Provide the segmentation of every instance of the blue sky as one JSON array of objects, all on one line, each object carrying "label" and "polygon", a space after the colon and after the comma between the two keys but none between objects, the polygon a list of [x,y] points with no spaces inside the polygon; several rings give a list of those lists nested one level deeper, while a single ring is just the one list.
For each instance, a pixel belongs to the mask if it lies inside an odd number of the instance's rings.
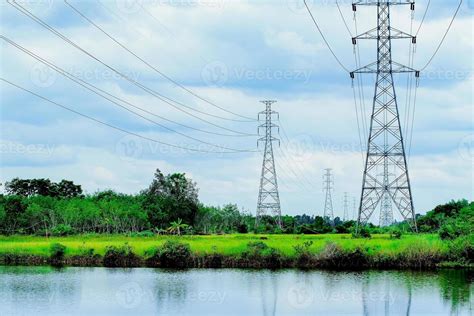
[{"label": "blue sky", "polygon": [[[333,168],[335,180],[334,203],[337,215],[342,215],[342,193],[359,198],[362,173],[362,160],[350,77],[336,64],[299,0],[264,1],[184,0],[102,1],[70,1],[72,5],[151,64],[180,83],[218,105],[242,115],[253,117],[263,109],[262,98],[279,100],[274,109],[280,112],[281,122],[289,138],[275,153],[283,213],[321,214],[323,206],[322,175],[324,168]],[[109,188],[133,194],[148,186],[157,167],[168,173],[185,172],[197,182],[202,202],[217,205],[232,202],[251,212],[255,211],[262,157],[256,152],[227,155],[190,153],[149,142],[98,125],[18,90],[1,82],[1,183],[15,177],[48,177],[54,180],[69,179],[81,184],[89,192]],[[440,203],[459,198],[473,199],[473,67],[473,1],[464,1],[458,16],[441,50],[422,74],[418,89],[412,146],[409,164],[416,210],[423,213]],[[228,130],[211,125],[180,112],[133,85],[66,43],[2,1],[0,33],[78,77],[130,102],[162,116],[205,132],[197,131],[147,116],[179,132],[203,141],[239,149],[255,149],[256,137],[217,136],[206,132],[230,134],[229,129],[254,135],[258,125],[254,122],[237,122],[197,115]],[[24,87],[88,115],[144,136],[187,147],[210,148],[130,114],[58,74],[1,40],[1,76]],[[237,118],[194,97],[165,80],[89,24],[62,1],[28,0],[19,3],[85,49],[144,85],[194,108],[227,118]],[[432,1],[420,32],[414,60],[414,68],[423,67],[433,53],[457,6],[458,1]],[[329,42],[346,67],[355,69],[355,61],[349,33],[345,28],[334,1],[308,1]],[[393,26],[409,32],[411,23],[410,12],[405,6],[392,11]],[[361,8],[356,18],[359,32],[375,26],[375,11]],[[406,75],[396,76],[400,110],[403,118],[406,111]],[[408,64],[408,43],[396,42],[393,48],[393,59]],[[371,43],[361,43],[361,63],[367,64],[375,60],[375,46]],[[367,118],[373,91],[373,77],[365,77],[363,87]],[[355,34],[353,15],[348,1],[339,1],[351,33]],[[412,29],[417,30],[427,4],[426,0],[417,2]],[[304,180],[295,176],[305,172]]]}]

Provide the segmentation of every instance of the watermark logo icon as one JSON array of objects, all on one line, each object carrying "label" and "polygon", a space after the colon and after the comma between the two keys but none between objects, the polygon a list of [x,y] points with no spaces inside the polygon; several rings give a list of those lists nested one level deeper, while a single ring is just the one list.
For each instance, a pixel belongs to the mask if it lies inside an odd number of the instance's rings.
[{"label": "watermark logo icon", "polygon": [[134,282],[129,282],[131,283],[126,283],[119,287],[115,294],[116,302],[121,306],[125,308],[130,309],[138,307],[141,303],[144,295],[144,293],[141,287],[138,283]]},{"label": "watermark logo icon", "polygon": [[56,72],[48,66],[41,63],[37,63],[31,68],[30,73],[30,79],[34,85],[35,85],[41,88],[46,88],[52,86],[56,81]]},{"label": "watermark logo icon", "polygon": [[288,289],[287,298],[290,305],[295,308],[300,309],[306,308],[310,306],[314,301],[314,291],[311,285],[303,282],[301,282],[296,284]]},{"label": "watermark logo icon", "polygon": [[472,134],[464,137],[459,144],[458,149],[460,156],[464,159],[470,161],[474,164],[474,134]]},{"label": "watermark logo icon", "polygon": [[116,0],[115,3],[118,10],[125,14],[133,14],[139,12],[142,8],[142,0]]},{"label": "watermark logo icon", "polygon": [[[303,14],[307,13],[307,9],[305,5],[304,0],[286,0],[287,6],[289,10],[296,14]],[[309,7],[310,6],[316,1],[314,0],[305,0]]]},{"label": "watermark logo icon", "polygon": [[127,135],[119,140],[116,144],[116,152],[122,160],[129,161],[134,160],[140,158],[143,154],[143,142],[139,139],[131,135]]},{"label": "watermark logo icon", "polygon": [[201,77],[205,84],[209,86],[221,87],[228,81],[229,71],[227,66],[225,63],[218,61],[213,62],[209,63],[203,68],[201,73]]},{"label": "watermark logo icon", "polygon": [[296,161],[301,162],[310,159],[312,151],[314,150],[315,146],[313,138],[309,135],[305,134],[302,134],[290,139],[288,143],[288,150],[289,154],[293,156]]}]

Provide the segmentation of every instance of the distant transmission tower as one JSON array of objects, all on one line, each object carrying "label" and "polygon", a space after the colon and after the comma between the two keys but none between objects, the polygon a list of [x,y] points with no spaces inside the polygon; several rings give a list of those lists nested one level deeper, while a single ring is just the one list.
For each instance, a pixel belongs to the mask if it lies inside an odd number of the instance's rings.
[{"label": "distant transmission tower", "polygon": [[278,128],[277,124],[272,123],[272,118],[275,114],[278,118],[278,112],[272,111],[272,104],[277,101],[260,101],[266,105],[266,109],[258,114],[259,121],[262,114],[265,116],[265,122],[258,127],[258,132],[260,136],[261,129],[264,129],[265,135],[258,139],[258,144],[264,141],[264,152],[261,176],[256,218],[257,227],[262,216],[269,214],[273,215],[277,224],[281,229],[281,211],[276,171],[275,166],[273,150],[273,142],[277,141],[280,145],[280,140],[272,136],[272,132],[274,128]]},{"label": "distant transmission tower", "polygon": [[348,211],[349,213],[348,194],[347,192],[344,192],[343,209],[343,221],[348,221],[349,218]]},{"label": "distant transmission tower", "polygon": [[[356,73],[363,74],[363,73],[376,74],[375,95],[373,101],[373,105],[362,189],[358,218],[358,226],[367,224],[371,216],[380,202],[395,205],[398,210],[411,227],[413,231],[417,231],[416,221],[406,157],[404,140],[402,134],[393,77],[394,73],[413,73],[419,78],[419,71],[392,61],[392,39],[410,39],[412,44],[416,44],[416,37],[399,30],[391,26],[391,19],[390,10],[393,5],[410,5],[413,12],[415,5],[414,1],[401,0],[393,1],[379,1],[367,0],[354,2],[352,6],[355,13],[358,6],[377,6],[377,27],[353,38],[352,41],[355,46],[358,39],[372,39],[377,40],[377,61],[364,67],[358,69],[350,73],[353,79]],[[385,204],[381,210],[387,209]]]},{"label": "distant transmission tower", "polygon": [[326,173],[323,176],[324,190],[326,194],[325,195],[324,216],[325,220],[327,218],[332,224],[334,219],[333,211],[332,196],[333,182],[331,173],[332,169],[325,169]]},{"label": "distant transmission tower", "polygon": [[357,198],[353,197],[352,206],[352,215],[351,220],[355,220],[356,218],[357,207],[356,206],[357,202],[356,204],[356,199]]}]

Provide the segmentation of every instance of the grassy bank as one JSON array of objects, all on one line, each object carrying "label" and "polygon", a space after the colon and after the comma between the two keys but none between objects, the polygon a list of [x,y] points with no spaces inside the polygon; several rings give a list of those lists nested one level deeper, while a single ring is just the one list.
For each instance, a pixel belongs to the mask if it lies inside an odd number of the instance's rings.
[{"label": "grassy bank", "polygon": [[[405,235],[398,239],[391,239],[389,235],[374,235],[369,239],[354,239],[349,235],[269,235],[234,234],[214,236],[167,236],[131,237],[120,235],[91,235],[49,238],[30,236],[18,236],[0,237],[0,264],[48,264],[52,262],[50,257],[55,256],[54,263],[76,265],[137,266],[147,266],[214,267],[301,267],[367,268],[431,268],[439,266],[470,266],[472,252],[465,252],[466,245],[473,245],[472,237],[456,241],[443,241],[435,234]],[[65,247],[60,254],[52,254],[51,247],[55,243]],[[173,245],[171,249],[163,250],[165,243],[168,247],[171,241]],[[172,248],[184,243],[184,248]]]}]

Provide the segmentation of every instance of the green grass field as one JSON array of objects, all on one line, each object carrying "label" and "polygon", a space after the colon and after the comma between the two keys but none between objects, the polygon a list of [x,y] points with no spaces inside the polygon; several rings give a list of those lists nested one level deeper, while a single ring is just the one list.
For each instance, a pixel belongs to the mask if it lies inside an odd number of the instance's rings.
[{"label": "green grass field", "polygon": [[274,248],[278,249],[285,255],[289,257],[293,256],[295,252],[293,247],[307,241],[314,241],[310,251],[317,253],[324,248],[327,242],[333,242],[345,249],[353,249],[359,246],[365,248],[368,254],[398,254],[414,248],[443,253],[448,251],[449,243],[443,242],[436,234],[405,235],[400,239],[390,239],[389,235],[373,235],[371,239],[354,239],[349,235],[338,235],[334,234],[322,235],[264,235],[242,234],[234,234],[230,235],[196,236],[179,236],[131,237],[120,235],[89,235],[65,237],[52,237],[48,238],[32,236],[0,236],[0,254],[24,254],[48,256],[51,243],[60,243],[66,246],[66,256],[79,255],[85,249],[93,248],[95,253],[103,255],[107,246],[121,246],[127,242],[136,254],[142,255],[148,250],[158,247],[167,240],[174,239],[185,243],[189,243],[192,251],[197,254],[202,254],[216,252],[226,255],[238,255],[245,250],[249,242],[261,241]]}]

